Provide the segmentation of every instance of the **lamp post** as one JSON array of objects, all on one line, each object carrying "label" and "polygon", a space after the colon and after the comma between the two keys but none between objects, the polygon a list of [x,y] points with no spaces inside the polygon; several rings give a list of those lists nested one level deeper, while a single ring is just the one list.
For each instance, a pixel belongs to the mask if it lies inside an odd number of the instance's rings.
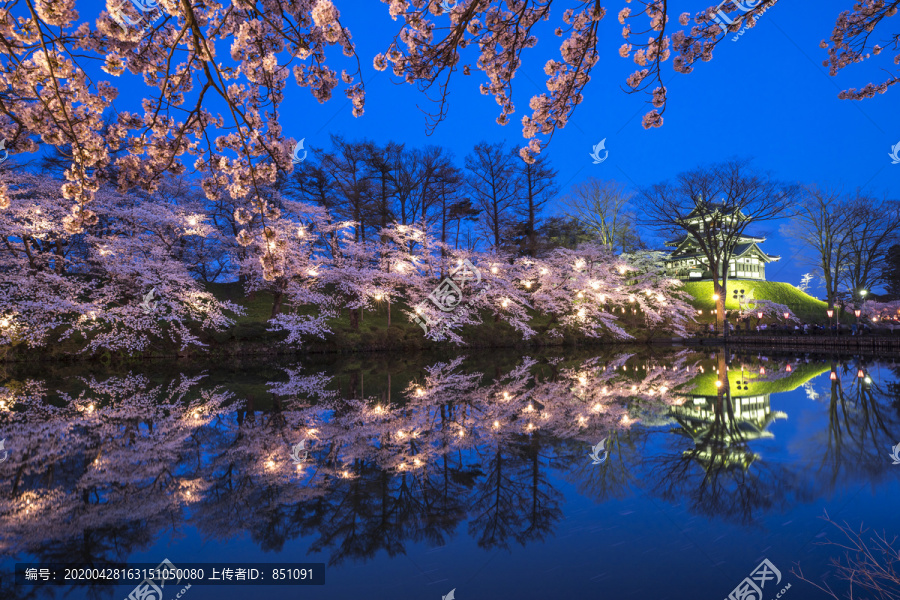
[{"label": "lamp post", "polygon": [[857,309],[854,310],[854,312],[856,319],[857,332],[860,333],[859,328],[859,321],[861,313],[861,310],[857,308]]},{"label": "lamp post", "polygon": [[759,310],[758,312],[757,310],[758,324],[758,329],[761,333],[762,332],[761,323],[763,316],[763,311]]},{"label": "lamp post", "polygon": [[829,331],[831,331],[831,320],[834,314],[834,310],[830,308],[826,311],[828,318],[828,323]]}]

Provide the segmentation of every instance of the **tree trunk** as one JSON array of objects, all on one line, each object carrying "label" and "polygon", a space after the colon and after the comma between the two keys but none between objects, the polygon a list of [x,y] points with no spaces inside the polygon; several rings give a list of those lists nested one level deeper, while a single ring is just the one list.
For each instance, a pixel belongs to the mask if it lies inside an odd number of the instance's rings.
[{"label": "tree trunk", "polygon": [[717,354],[717,360],[718,374],[717,379],[722,382],[722,386],[719,389],[719,394],[729,396],[730,392],[728,374],[727,354],[727,349],[725,350],[720,350]]},{"label": "tree trunk", "polygon": [[359,313],[354,309],[348,309],[349,316],[351,329],[354,331],[359,331]]},{"label": "tree trunk", "polygon": [[389,298],[387,301],[387,324],[389,328],[391,325],[391,303]]},{"label": "tree trunk", "polygon": [[714,293],[717,297],[716,301],[716,320],[717,328],[721,327],[725,337],[727,337],[727,329],[725,325],[725,305],[727,289],[726,284],[724,280],[720,284],[717,277],[714,281]]},{"label": "tree trunk", "polygon": [[279,314],[283,301],[284,295],[283,291],[279,290],[274,293],[274,297],[270,319],[272,319]]}]

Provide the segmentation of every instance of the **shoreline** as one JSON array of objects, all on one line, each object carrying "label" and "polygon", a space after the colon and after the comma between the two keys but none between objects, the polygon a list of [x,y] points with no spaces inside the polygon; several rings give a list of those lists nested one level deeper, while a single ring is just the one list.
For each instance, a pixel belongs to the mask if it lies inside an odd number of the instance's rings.
[{"label": "shoreline", "polygon": [[87,355],[40,352],[25,348],[18,351],[8,348],[6,353],[0,357],[0,364],[85,363],[116,364],[147,361],[214,360],[247,357],[272,357],[385,354],[398,355],[420,352],[449,351],[454,352],[494,350],[532,350],[634,347],[638,346],[709,347],[762,348],[777,353],[788,351],[819,354],[878,353],[900,357],[900,336],[849,336],[810,335],[800,336],[756,335],[730,335],[727,342],[721,337],[654,337],[625,340],[597,339],[560,340],[556,343],[540,343],[525,341],[507,344],[475,343],[457,345],[434,342],[418,345],[403,345],[390,347],[360,345],[349,347],[310,343],[298,348],[273,345],[270,341],[234,342],[219,344],[208,350],[193,348],[182,351],[149,351],[131,354],[118,354],[108,353]]}]

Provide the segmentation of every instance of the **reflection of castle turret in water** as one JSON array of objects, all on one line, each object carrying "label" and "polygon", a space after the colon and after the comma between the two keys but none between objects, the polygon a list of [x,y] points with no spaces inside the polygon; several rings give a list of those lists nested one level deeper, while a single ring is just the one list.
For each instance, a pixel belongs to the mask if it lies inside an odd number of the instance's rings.
[{"label": "reflection of castle turret in water", "polygon": [[767,430],[768,426],[777,419],[787,418],[787,414],[781,411],[772,411],[770,405],[770,393],[739,396],[729,394],[715,395],[697,395],[685,394],[685,401],[682,405],[670,407],[670,414],[681,426],[671,431],[692,438],[695,448],[683,452],[687,456],[691,456],[706,469],[739,466],[746,469],[759,457],[746,446],[748,442],[759,439],[771,439],[775,436]]}]

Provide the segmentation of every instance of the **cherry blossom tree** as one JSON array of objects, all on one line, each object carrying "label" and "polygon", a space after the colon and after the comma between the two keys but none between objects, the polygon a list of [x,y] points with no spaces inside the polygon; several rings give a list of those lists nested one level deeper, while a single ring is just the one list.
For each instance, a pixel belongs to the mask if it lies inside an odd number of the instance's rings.
[{"label": "cherry blossom tree", "polygon": [[[0,30],[4,52],[0,56],[0,133],[16,154],[36,151],[39,142],[70,150],[59,200],[67,212],[62,224],[70,234],[78,233],[97,217],[90,205],[102,182],[114,180],[122,191],[137,186],[153,192],[164,172],[183,173],[190,167],[202,174],[204,191],[212,202],[228,197],[248,201],[265,225],[264,189],[291,168],[291,153],[296,141],[285,137],[278,122],[289,80],[307,89],[320,102],[327,102],[339,88],[351,102],[352,115],[362,115],[366,98],[362,69],[352,36],[332,0],[292,0],[259,6],[254,2],[195,5],[162,2],[149,20],[132,4],[109,1],[99,16],[77,12],[74,0],[46,4],[16,0],[6,7]],[[596,0],[567,7],[560,0],[490,1],[462,0],[448,11],[436,0],[387,0],[389,16],[403,21],[399,32],[371,62],[376,70],[391,67],[395,76],[426,91],[437,85],[439,106],[436,121],[446,116],[449,79],[457,70],[470,75],[473,66],[484,74],[481,93],[493,96],[502,109],[497,122],[507,124],[513,115],[512,80],[530,50],[538,45],[537,29],[540,22],[556,19],[555,35],[562,38],[558,57],[545,62],[546,91],[530,99],[531,114],[520,119],[527,144],[519,154],[530,163],[556,130],[570,120],[599,61],[598,27],[608,10]],[[677,16],[681,30],[669,33],[673,17],[665,0],[638,0],[618,11],[624,42],[618,54],[633,59],[638,68],[625,80],[631,92],[646,92],[653,109],[643,117],[644,128],[661,126],[668,94],[661,71],[671,57],[674,71],[688,74],[699,61],[711,61],[714,49],[732,30],[754,26],[759,16],[778,0],[733,1]],[[832,36],[828,62],[833,73],[881,52],[897,39],[895,34],[879,41],[871,32],[896,13],[898,3],[881,0],[856,5],[839,16]],[[116,106],[120,88],[139,80],[147,89],[139,107]],[[898,80],[893,73],[884,82],[846,91],[842,97],[863,98],[884,91]],[[114,112],[111,124],[103,119]]]},{"label": "cherry blossom tree", "polygon": [[861,308],[861,316],[876,322],[880,321],[889,324],[893,330],[893,323],[900,320],[900,301],[884,302],[869,300],[864,303]]},{"label": "cherry blossom tree", "polygon": [[[541,257],[513,257],[497,252],[468,252],[446,249],[450,269],[463,269],[463,265],[471,265],[477,271],[459,279],[452,270],[443,281],[426,280],[408,297],[410,318],[428,324],[427,336],[433,339],[449,339],[457,344],[463,342],[458,331],[463,326],[481,324],[483,314],[492,314],[495,322],[504,321],[527,339],[539,333],[531,326],[535,314],[550,315],[551,321],[540,333],[551,338],[561,338],[567,330],[591,337],[607,335],[617,339],[628,339],[634,337],[623,328],[622,316],[641,314],[649,327],[671,326],[672,333],[683,334],[693,312],[676,280],[666,277],[661,261],[657,260],[652,266],[639,255],[633,256],[634,266],[625,258],[616,258],[607,247],[588,244],[575,249],[558,248]],[[453,301],[444,305],[438,298],[448,298]]]},{"label": "cherry blossom tree", "polygon": [[185,238],[209,233],[203,214],[192,212],[190,203],[174,206],[152,201],[146,202],[102,188],[94,195],[94,221],[77,234],[59,230],[57,224],[66,218],[64,208],[59,203],[59,182],[45,176],[6,171],[0,174],[11,205],[0,213],[0,228],[4,242],[0,250],[3,271],[7,274],[0,295],[0,342],[21,341],[32,347],[63,341],[76,335],[85,337],[84,351],[112,350],[143,351],[156,339],[169,339],[183,349],[192,345],[202,346],[197,329],[220,330],[232,324],[225,311],[240,313],[243,309],[229,302],[220,302],[195,281],[181,257]]}]

